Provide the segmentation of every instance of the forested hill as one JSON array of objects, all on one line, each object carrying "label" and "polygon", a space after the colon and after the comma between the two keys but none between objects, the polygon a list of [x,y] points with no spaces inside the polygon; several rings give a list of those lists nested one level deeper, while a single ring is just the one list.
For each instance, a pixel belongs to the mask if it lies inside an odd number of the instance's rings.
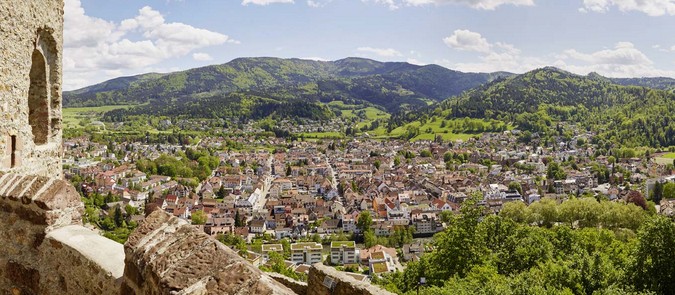
[{"label": "forested hill", "polygon": [[623,85],[642,86],[656,89],[669,90],[675,90],[675,79],[664,77],[656,77],[654,78],[608,78],[613,82],[617,84]]},{"label": "forested hill", "polygon": [[546,67],[487,84],[467,92],[460,96],[446,101],[442,103],[442,109],[452,109],[452,114],[458,117],[495,118],[513,120],[518,113],[536,113],[542,105],[560,107],[568,107],[572,114],[584,109],[604,108],[616,105],[621,105],[633,100],[648,90],[644,88],[619,86],[606,79],[576,75],[553,67]]},{"label": "forested hill", "polygon": [[379,105],[390,111],[396,111],[402,108],[412,109],[459,94],[464,91],[490,81],[496,78],[511,75],[503,72],[491,74],[457,72],[435,65],[420,66],[399,62],[381,62],[360,58],[350,58],[329,62],[295,59],[266,58],[239,58],[225,64],[210,66],[166,74],[149,74],[115,79],[74,91],[64,92],[64,107],[134,104],[144,104],[150,102],[161,105],[168,105],[179,100],[191,100],[206,97],[227,97],[232,93],[268,98],[285,102],[299,98],[306,102],[339,100],[356,102],[363,101]]},{"label": "forested hill", "polygon": [[524,130],[547,134],[556,122],[565,121],[580,123],[599,132],[602,138],[630,146],[664,146],[675,145],[675,119],[672,115],[675,111],[675,96],[672,92],[644,87],[617,85],[611,80],[595,75],[583,76],[573,74],[556,68],[548,67],[496,81],[466,92],[443,102],[431,113],[451,117],[489,118],[511,123]]}]

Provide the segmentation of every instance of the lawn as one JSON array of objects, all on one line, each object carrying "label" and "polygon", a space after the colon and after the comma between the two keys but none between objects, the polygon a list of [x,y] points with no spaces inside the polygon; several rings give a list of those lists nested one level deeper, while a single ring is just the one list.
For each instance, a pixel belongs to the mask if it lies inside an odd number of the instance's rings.
[{"label": "lawn", "polygon": [[348,247],[355,247],[355,242],[353,241],[332,241],[331,244],[331,248],[339,248],[343,246]]},{"label": "lawn", "polygon": [[675,159],[675,152],[671,153],[665,154],[661,156],[662,158]]},{"label": "lawn", "polygon": [[358,123],[356,127],[358,128],[362,128],[365,126],[369,125],[374,121],[378,119],[387,119],[391,117],[392,116],[388,113],[373,107],[368,107],[362,110],[365,110],[365,115],[366,119],[363,121]]},{"label": "lawn", "polygon": [[457,134],[451,133],[442,133],[430,134],[426,133],[428,134],[421,134],[413,138],[412,141],[429,140],[433,141],[435,138],[437,134],[442,136],[443,140],[448,141],[452,141],[461,140],[465,141],[472,137],[476,136],[480,137],[481,134],[467,134],[461,133]]},{"label": "lawn", "polygon": [[81,127],[80,122],[85,119],[94,120],[100,120],[103,113],[116,109],[127,108],[131,107],[131,105],[108,105],[110,106],[90,107],[67,108],[63,108],[62,112],[63,122],[66,128],[77,128]]},{"label": "lawn", "polygon": [[373,137],[378,139],[395,138],[403,136],[408,128],[419,128],[420,134],[413,138],[412,141],[427,140],[434,140],[437,134],[438,135],[442,136],[443,140],[450,141],[463,140],[465,141],[475,136],[481,137],[482,133],[453,133],[448,130],[448,128],[441,128],[441,119],[434,122],[429,121],[423,125],[418,121],[412,122],[400,127],[393,129],[391,132],[387,133],[385,128],[381,127],[368,132]]}]

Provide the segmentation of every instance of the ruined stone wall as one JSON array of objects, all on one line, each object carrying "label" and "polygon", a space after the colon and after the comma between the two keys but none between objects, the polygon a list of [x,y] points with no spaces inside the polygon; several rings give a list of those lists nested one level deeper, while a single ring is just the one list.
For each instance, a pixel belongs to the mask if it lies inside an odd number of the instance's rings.
[{"label": "ruined stone wall", "polygon": [[14,174],[0,174],[0,246],[0,286],[6,290],[17,290],[24,294],[48,294],[54,270],[49,268],[45,260],[44,253],[41,247],[48,233],[54,229],[67,225],[81,223],[82,206],[79,196],[71,185],[64,181],[40,176],[26,176]]},{"label": "ruined stone wall", "polygon": [[148,216],[129,238],[125,246],[125,268],[121,294],[255,294],[264,295],[279,294],[290,295],[295,293],[247,262],[236,253],[213,238],[191,226],[185,221],[172,216],[161,210],[157,210]]},{"label": "ruined stone wall", "polygon": [[287,287],[297,294],[300,295],[305,295],[307,292],[308,284],[305,282],[298,281],[277,273],[267,273],[268,275],[278,282]]},{"label": "ruined stone wall", "polygon": [[41,273],[45,273],[45,279],[41,283],[50,294],[89,294],[112,295],[120,294],[121,279],[124,268],[124,254],[123,245],[108,239],[84,227],[77,225],[71,225],[54,230],[48,233],[45,240],[39,248],[41,261],[45,264],[42,268]]},{"label": "ruined stone wall", "polygon": [[[310,269],[308,280],[308,286],[306,295],[396,295],[392,293],[373,285],[368,282],[358,281],[343,272],[338,271],[331,267],[318,263],[313,265]],[[324,280],[327,276],[331,278],[334,283],[333,287],[329,288],[324,285]]]},{"label": "ruined stone wall", "polygon": [[62,58],[63,0],[0,0],[0,171],[22,174],[29,174],[61,178],[62,173],[61,165],[62,149],[61,110]]}]

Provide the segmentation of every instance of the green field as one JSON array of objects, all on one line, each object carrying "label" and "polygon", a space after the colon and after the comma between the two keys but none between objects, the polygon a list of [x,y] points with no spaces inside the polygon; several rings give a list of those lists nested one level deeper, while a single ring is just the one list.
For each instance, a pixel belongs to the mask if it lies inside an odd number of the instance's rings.
[{"label": "green field", "polygon": [[117,109],[128,108],[132,105],[113,105],[111,106],[89,107],[67,108],[63,108],[62,112],[63,118],[63,122],[66,128],[81,128],[80,123],[84,120],[100,120],[103,113],[113,110]]},{"label": "green field", "polygon": [[479,136],[482,134],[467,134],[461,133],[457,134],[451,133],[439,133],[435,134],[422,134],[417,136],[412,139],[412,141],[429,140],[434,140],[437,134],[442,136],[443,140],[448,141],[453,141],[460,140],[465,141],[475,136],[481,137]]},{"label": "green field", "polygon": [[366,111],[365,112],[365,117],[366,117],[364,121],[358,123],[356,127],[358,128],[362,128],[365,126],[369,125],[374,121],[378,119],[387,119],[391,117],[392,116],[388,113],[373,107],[368,107],[362,110]]},{"label": "green field", "polygon": [[413,138],[412,141],[427,140],[435,140],[436,135],[440,135],[444,140],[448,141],[463,140],[465,141],[475,136],[480,137],[482,133],[454,133],[449,131],[448,128],[440,128],[441,120],[433,122],[430,121],[422,125],[419,121],[409,123],[403,126],[393,129],[391,132],[387,133],[385,128],[381,127],[369,132],[372,137],[384,139],[387,138],[395,138],[403,136],[409,128],[419,128],[420,134]]},{"label": "green field", "polygon": [[675,152],[671,153],[665,154],[662,156],[661,155],[662,158],[675,159]]},{"label": "green field", "polygon": [[663,165],[671,164],[674,163],[675,157],[675,152],[671,152],[673,153],[669,153],[659,156],[661,157],[655,157],[654,160],[657,163]]},{"label": "green field", "polygon": [[326,104],[330,107],[343,118],[350,119],[357,117],[357,114],[363,112],[361,119],[362,121],[358,123],[357,127],[360,128],[370,123],[375,120],[380,119],[386,119],[390,117],[390,114],[382,110],[378,109],[374,107],[365,107],[362,105],[354,105],[346,104],[341,101],[332,101]]}]

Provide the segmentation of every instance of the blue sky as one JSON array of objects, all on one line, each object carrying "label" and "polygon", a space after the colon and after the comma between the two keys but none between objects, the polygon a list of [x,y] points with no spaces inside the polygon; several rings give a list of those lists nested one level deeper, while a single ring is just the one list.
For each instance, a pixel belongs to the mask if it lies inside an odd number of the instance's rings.
[{"label": "blue sky", "polygon": [[64,87],[67,91],[116,77],[151,72],[167,72],[226,62],[238,57],[265,56],[334,60],[352,56],[365,57],[383,61],[405,61],[417,64],[438,64],[448,68],[468,72],[507,71],[521,73],[550,64],[582,75],[594,71],[610,77],[675,76],[675,0],[308,0],[157,0],[151,1],[129,0],[65,0],[64,61]]}]

